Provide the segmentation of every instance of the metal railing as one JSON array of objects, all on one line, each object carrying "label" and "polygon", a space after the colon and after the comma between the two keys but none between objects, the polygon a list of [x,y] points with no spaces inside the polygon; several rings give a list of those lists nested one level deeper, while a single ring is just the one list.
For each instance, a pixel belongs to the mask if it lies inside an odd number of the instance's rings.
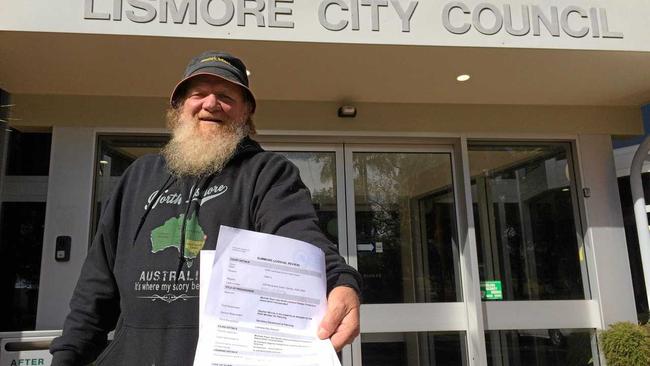
[{"label": "metal railing", "polygon": [[650,304],[650,229],[648,225],[647,211],[642,180],[642,172],[643,164],[648,157],[648,153],[650,150],[650,136],[648,136],[639,146],[634,156],[630,169],[630,181],[636,226],[638,236],[641,259],[645,281],[646,294],[648,298],[648,304]]}]

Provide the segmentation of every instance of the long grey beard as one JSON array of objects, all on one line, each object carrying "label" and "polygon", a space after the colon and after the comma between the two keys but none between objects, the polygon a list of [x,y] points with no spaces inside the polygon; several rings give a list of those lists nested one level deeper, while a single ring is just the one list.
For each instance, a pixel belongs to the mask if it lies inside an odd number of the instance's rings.
[{"label": "long grey beard", "polygon": [[171,111],[168,115],[168,124],[172,130],[172,138],[161,152],[171,173],[177,176],[191,176],[198,177],[210,175],[220,172],[227,163],[233,156],[240,141],[249,134],[250,127],[242,121],[233,124],[229,124],[211,133],[202,133],[194,121],[182,122],[179,112]]}]

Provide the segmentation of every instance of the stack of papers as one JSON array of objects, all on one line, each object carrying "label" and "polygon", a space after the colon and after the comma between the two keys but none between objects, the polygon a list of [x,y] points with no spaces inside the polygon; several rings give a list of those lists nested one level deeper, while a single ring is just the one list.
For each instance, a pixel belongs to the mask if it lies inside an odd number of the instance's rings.
[{"label": "stack of papers", "polygon": [[277,236],[221,226],[216,251],[202,251],[200,274],[200,333],[195,357],[194,366],[240,365],[244,366],[262,365],[313,366],[330,365],[341,366],[330,341],[317,339],[317,330],[326,310],[326,279],[324,253],[312,244]]}]

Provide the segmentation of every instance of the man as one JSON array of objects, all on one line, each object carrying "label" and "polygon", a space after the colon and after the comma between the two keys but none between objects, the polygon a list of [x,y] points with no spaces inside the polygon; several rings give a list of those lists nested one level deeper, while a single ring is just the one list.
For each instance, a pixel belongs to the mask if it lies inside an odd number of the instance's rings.
[{"label": "man", "polygon": [[[215,248],[220,225],[259,231],[306,241],[321,248],[326,254],[328,309],[318,332],[320,339],[330,338],[337,350],[354,339],[359,331],[359,274],[347,265],[320,231],[308,191],[300,179],[297,168],[280,155],[265,151],[247,136],[255,131],[252,119],[257,104],[249,87],[245,66],[240,60],[226,53],[206,52],[193,59],[172,94],[168,122],[173,137],[161,154],[144,156],[131,165],[120,180],[103,212],[98,229],[70,304],[71,311],[65,322],[63,334],[52,343],[53,365],[85,365],[97,358],[96,365],[190,365],[193,359],[198,335],[199,250]],[[105,349],[107,333],[116,327],[113,343]]]}]

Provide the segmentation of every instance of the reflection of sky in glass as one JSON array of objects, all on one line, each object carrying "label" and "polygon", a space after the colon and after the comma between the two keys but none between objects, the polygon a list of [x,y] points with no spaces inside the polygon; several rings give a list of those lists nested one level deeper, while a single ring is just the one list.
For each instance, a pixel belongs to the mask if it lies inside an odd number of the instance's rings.
[{"label": "reflection of sky in glass", "polygon": [[[526,200],[550,190],[567,187],[571,184],[568,164],[563,146],[502,146],[470,145],[469,152],[470,169],[473,179],[484,175],[491,178],[491,194],[501,202],[511,202],[515,203],[521,200]],[[473,201],[477,203],[477,193],[473,185],[472,190]]]},{"label": "reflection of sky in glass", "polygon": [[322,202],[326,198],[327,202],[336,203],[336,193],[334,184],[336,176],[335,157],[335,153],[325,152],[277,152],[284,156],[297,166],[300,172],[301,178],[310,191],[314,199],[318,199]]},{"label": "reflection of sky in glass", "polygon": [[354,153],[354,166],[355,196],[358,204],[366,200],[375,201],[389,201],[396,202],[398,197],[411,198],[440,191],[446,191],[451,189],[451,162],[450,155],[445,153]]}]

